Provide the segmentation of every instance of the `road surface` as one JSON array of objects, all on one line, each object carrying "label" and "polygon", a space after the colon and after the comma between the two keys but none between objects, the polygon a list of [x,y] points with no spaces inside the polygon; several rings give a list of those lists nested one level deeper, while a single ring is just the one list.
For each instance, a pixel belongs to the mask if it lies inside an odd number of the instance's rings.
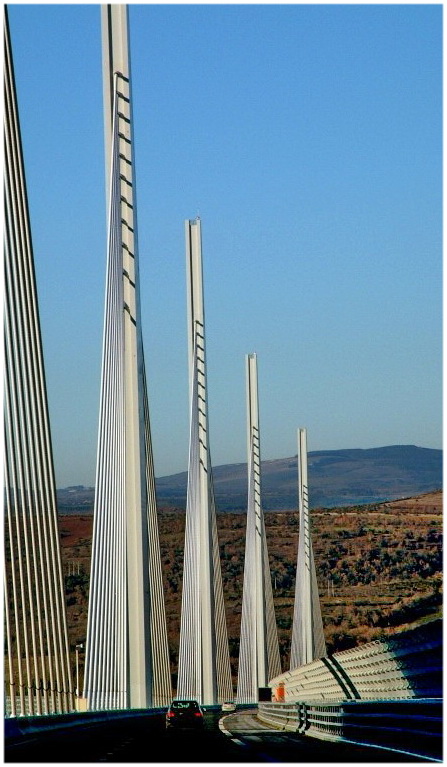
[{"label": "road surface", "polygon": [[164,713],[110,722],[86,724],[81,727],[65,727],[61,730],[31,735],[21,742],[5,743],[5,763],[36,763],[129,762],[190,763],[302,762],[319,763],[342,762],[351,763],[374,762],[407,762],[426,761],[419,758],[382,750],[347,744],[331,742],[279,731],[268,728],[256,719],[256,709],[237,711],[230,714],[211,712],[205,713],[205,727],[203,731],[165,731]]}]

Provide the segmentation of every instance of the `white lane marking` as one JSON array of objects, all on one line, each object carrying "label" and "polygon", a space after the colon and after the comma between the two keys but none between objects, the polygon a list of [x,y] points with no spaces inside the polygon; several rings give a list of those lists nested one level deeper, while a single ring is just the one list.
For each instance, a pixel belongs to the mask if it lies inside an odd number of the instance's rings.
[{"label": "white lane marking", "polygon": [[226,717],[223,717],[223,718],[219,720],[218,725],[220,730],[227,736],[232,737],[232,733],[228,731],[225,727],[223,723]]},{"label": "white lane marking", "polygon": [[223,718],[219,720],[218,725],[220,730],[227,736],[232,740],[232,742],[240,746],[245,747],[246,747],[246,744],[238,738],[234,737],[232,733],[226,729],[223,723],[224,719],[228,718],[227,717],[223,717]]}]

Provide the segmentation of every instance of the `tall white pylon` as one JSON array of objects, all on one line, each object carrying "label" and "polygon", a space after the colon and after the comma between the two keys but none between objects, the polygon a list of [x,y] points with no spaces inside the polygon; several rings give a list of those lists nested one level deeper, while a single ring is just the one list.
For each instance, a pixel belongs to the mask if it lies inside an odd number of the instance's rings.
[{"label": "tall white pylon", "polygon": [[102,374],[92,554],[84,690],[90,709],[119,708],[143,708],[168,704],[172,697],[157,517],[154,474],[141,328],[135,191],[134,187],[131,88],[128,46],[127,7],[123,5],[102,6],[102,24],[105,136],[109,222]]},{"label": "tall white pylon", "polygon": [[5,411],[4,476],[4,542],[5,692],[5,703],[11,716],[61,713],[73,710],[74,702],[59,535],[53,461],[32,242],[17,100],[7,10],[5,5],[4,85],[5,89],[4,112],[4,197],[5,207],[4,230],[5,259],[4,298],[4,407]]},{"label": "tall white pylon", "polygon": [[260,450],[257,363],[257,354],[246,355],[248,478],[248,500],[244,576],[237,695],[236,699],[238,703],[257,703],[259,698],[258,691],[260,687],[266,687],[269,680],[281,673],[279,649],[274,609],[271,580],[263,511],[261,505]]},{"label": "tall white pylon", "polygon": [[204,308],[202,272],[201,221],[197,219],[185,222],[188,298],[188,329],[191,415],[183,580],[177,698],[193,698],[206,705],[221,703],[233,697],[228,640],[224,606],[208,432]]},{"label": "tall white pylon", "polygon": [[307,432],[305,428],[298,428],[298,487],[299,509],[299,539],[297,563],[295,595],[290,664],[291,669],[310,663],[314,660],[327,656],[326,650],[314,559],[311,537],[308,501],[307,440]]}]

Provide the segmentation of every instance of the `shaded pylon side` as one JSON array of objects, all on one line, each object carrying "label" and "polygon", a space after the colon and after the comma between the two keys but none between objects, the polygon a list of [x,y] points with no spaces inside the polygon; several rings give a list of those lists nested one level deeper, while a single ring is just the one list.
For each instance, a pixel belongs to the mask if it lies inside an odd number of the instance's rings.
[{"label": "shaded pylon side", "polygon": [[131,92],[126,5],[102,6],[105,135],[109,216],[102,370],[93,535],[84,686],[84,695],[90,709],[137,708],[167,705],[172,697],[160,552],[153,462],[140,314],[139,273],[134,184]]},{"label": "shaded pylon side", "polygon": [[4,83],[5,87],[4,120],[5,151],[4,158],[5,208],[4,231],[5,261],[4,300],[5,360],[4,372],[5,442],[5,519],[4,538],[5,696],[6,712],[14,716],[61,713],[73,710],[74,700],[67,627],[64,584],[61,562],[54,473],[31,233],[7,8],[5,7]]},{"label": "shaded pylon side", "polygon": [[177,698],[193,698],[206,705],[221,703],[233,697],[227,630],[224,605],[208,432],[204,308],[202,274],[201,228],[200,219],[196,219],[185,223],[188,297],[188,325],[190,392],[190,436],[181,617]]},{"label": "shaded pylon side", "polygon": [[257,358],[254,353],[246,356],[247,404],[248,491],[248,498],[243,591],[238,677],[236,702],[241,703],[256,703],[259,698],[258,692],[260,687],[266,687],[270,679],[281,673],[281,668],[269,562],[265,530],[264,517],[261,504],[260,448],[257,369]]},{"label": "shaded pylon side", "polygon": [[299,514],[299,538],[297,562],[295,595],[290,662],[290,670],[327,656],[323,627],[310,528],[307,459],[307,430],[301,427],[298,431],[298,482]]}]

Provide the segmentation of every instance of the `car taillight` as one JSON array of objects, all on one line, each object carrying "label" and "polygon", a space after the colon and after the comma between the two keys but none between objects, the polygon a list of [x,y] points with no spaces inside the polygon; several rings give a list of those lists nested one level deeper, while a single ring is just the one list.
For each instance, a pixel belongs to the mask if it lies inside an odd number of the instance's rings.
[{"label": "car taillight", "polygon": [[168,712],[167,714],[167,718],[171,718],[175,716],[176,715],[172,712]]},{"label": "car taillight", "polygon": [[195,715],[197,717],[202,717],[202,713],[200,712],[195,712],[194,716]]}]

